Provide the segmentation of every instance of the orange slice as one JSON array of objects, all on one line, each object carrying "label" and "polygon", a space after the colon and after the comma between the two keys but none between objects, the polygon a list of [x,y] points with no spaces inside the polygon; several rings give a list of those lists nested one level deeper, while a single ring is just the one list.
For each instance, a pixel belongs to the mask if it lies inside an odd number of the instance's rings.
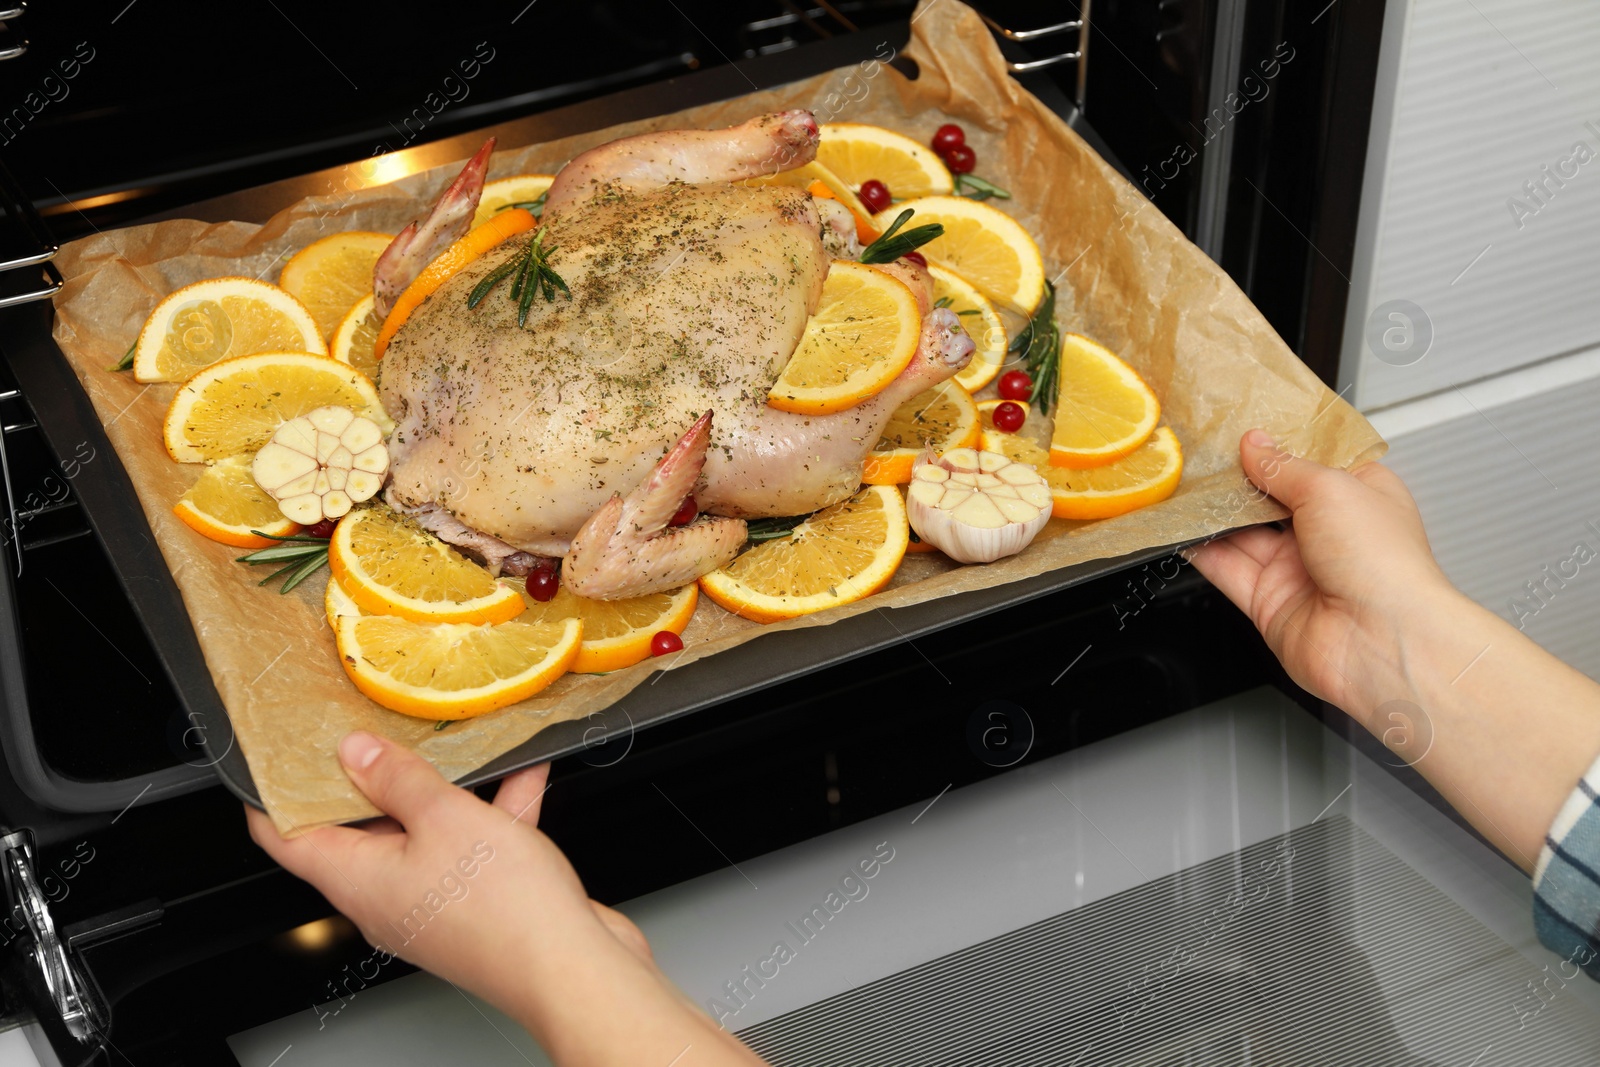
[{"label": "orange slice", "polygon": [[354,510],[340,521],[329,544],[329,568],[334,578],[365,612],[392,615],[417,622],[482,624],[504,622],[524,612],[523,596],[511,585],[496,581],[486,570],[405,517],[382,505]]},{"label": "orange slice", "polygon": [[817,310],[809,319],[799,344],[767,396],[769,405],[780,410],[809,415],[829,414],[855,406],[879,392],[908,365],[919,343],[921,319],[915,295],[905,284],[885,272],[856,262],[837,260],[832,263]]},{"label": "orange slice", "polygon": [[1028,318],[1043,298],[1045,279],[1041,254],[1035,241],[1015,219],[987,203],[956,196],[928,196],[894,204],[876,216],[875,225],[884,230],[897,215],[908,208],[916,210],[906,229],[937,222],[944,226],[944,234],[919,248],[930,263],[954,272],[982,291],[991,300]]},{"label": "orange slice", "polygon": [[135,349],[133,372],[139,382],[185,381],[203,369],[230,358],[262,352],[297,351],[326,354],[324,336],[308,310],[294,296],[276,286],[252,278],[226,277],[194,283],[175,291],[160,302],[142,327]]},{"label": "orange slice", "polygon": [[533,696],[566,673],[580,650],[583,623],[575,618],[535,622],[515,620],[498,624],[424,623],[394,616],[351,613],[334,616],[330,611],[342,666],[358,690],[385,708],[416,717],[439,720],[468,718],[514,704]]},{"label": "orange slice", "polygon": [[859,600],[885,587],[893,577],[908,547],[909,527],[901,489],[893,486],[867,486],[850,499],[821,510],[795,527],[791,537],[767,541],[750,548],[726,566],[699,578],[701,590],[723,608],[755,621],[768,622],[808,614]]},{"label": "orange slice", "polygon": [[472,224],[474,227],[483,225],[514,205],[532,211],[526,206],[537,202],[547,193],[554,180],[554,175],[522,174],[489,182],[484,186]]},{"label": "orange slice", "polygon": [[[301,527],[282,514],[276,501],[256,485],[251,474],[252,455],[230,456],[203,470],[197,482],[181,498],[173,510],[185,524],[207,538],[227,545],[244,548],[266,548],[278,543],[275,539],[296,533]],[[256,536],[251,530],[258,530],[271,537]]]},{"label": "orange slice", "polygon": [[1131,367],[1097,342],[1077,334],[1068,334],[1063,338],[1060,356],[1058,393],[1050,462],[1073,470],[1093,467],[1116,461],[1138,449],[1155,429],[1160,416],[1160,403],[1152,390]]},{"label": "orange slice", "polygon": [[924,448],[931,448],[937,453],[977,444],[981,428],[980,414],[977,406],[965,389],[953,381],[946,381],[918,395],[900,406],[889,419],[876,448],[865,460],[862,479],[865,484],[903,485],[910,481],[915,460]]},{"label": "orange slice", "polygon": [[1058,519],[1091,520],[1115,517],[1158,502],[1171,496],[1181,481],[1183,462],[1181,447],[1171,429],[1160,426],[1143,445],[1127,457],[1099,467],[1073,470],[1051,465],[1048,452],[1025,439],[996,431],[985,431],[981,447],[1035,465],[1051,488],[1053,502],[1052,515]]},{"label": "orange slice", "polygon": [[977,346],[968,364],[954,379],[970,393],[975,393],[998,375],[1007,355],[1008,339],[1004,325],[993,305],[977,288],[955,273],[930,263],[928,269],[933,282],[932,293],[935,303],[948,307],[959,315],[963,329],[972,337]]},{"label": "orange slice", "polygon": [[504,241],[537,225],[537,220],[524,208],[507,208],[485,223],[473,229],[434,259],[400,295],[384,321],[374,344],[375,357],[380,359],[394,335],[398,331],[418,305],[468,264]]},{"label": "orange slice", "polygon": [[209,462],[256,450],[267,443],[281,424],[322,406],[344,406],[378,423],[386,434],[392,428],[371,381],[355,370],[326,356],[306,353],[264,353],[230,358],[205,369],[181,385],[168,410],[162,428],[168,453],[178,462]]},{"label": "orange slice", "polygon": [[334,333],[330,345],[330,355],[351,366],[371,379],[376,380],[380,363],[375,354],[375,342],[381,325],[373,314],[375,297],[369,292],[353,305]]},{"label": "orange slice", "polygon": [[563,584],[551,600],[543,603],[527,598],[522,620],[533,621],[579,618],[583,624],[583,641],[578,655],[571,668],[574,673],[601,673],[623,669],[649,658],[654,635],[664,630],[680,635],[693,616],[698,599],[698,586],[691,584],[678,590],[624,599],[604,601],[575,596]]},{"label": "orange slice", "polygon": [[322,336],[330,336],[354,304],[373,289],[373,269],[378,258],[393,240],[393,235],[364,231],[352,231],[332,235],[315,241],[294,255],[284,266],[279,276],[279,286],[299,299],[310,312]]},{"label": "orange slice", "polygon": [[821,125],[817,161],[855,190],[870,179],[882,182],[894,197],[902,200],[930,195],[952,193],[954,178],[933,149],[899,133],[881,127],[856,123],[830,123]]}]

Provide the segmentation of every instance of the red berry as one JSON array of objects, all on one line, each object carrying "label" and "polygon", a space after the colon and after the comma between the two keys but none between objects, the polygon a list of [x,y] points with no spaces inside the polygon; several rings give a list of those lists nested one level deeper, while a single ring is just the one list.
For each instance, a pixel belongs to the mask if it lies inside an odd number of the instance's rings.
[{"label": "red berry", "polygon": [[1027,417],[1026,413],[1020,405],[1011,401],[1006,401],[996,406],[991,415],[992,421],[996,428],[1004,432],[1013,433],[1022,427]]},{"label": "red berry", "polygon": [[548,566],[539,566],[526,576],[526,589],[530,597],[541,603],[547,602],[555,596],[559,588],[559,579],[554,569]]},{"label": "red berry", "polygon": [[1026,400],[1030,398],[1033,385],[1031,378],[1025,371],[1014,370],[1001,375],[998,384],[998,393],[1004,400]]},{"label": "red berry", "polygon": [[338,519],[326,518],[308,528],[306,532],[308,536],[320,538],[331,538],[337,525]]},{"label": "red berry", "polygon": [[697,504],[692,494],[686,497],[678,510],[669,521],[668,525],[673,527],[684,526],[692,523],[698,515]]},{"label": "red berry", "polygon": [[943,157],[947,155],[951,150],[965,146],[965,138],[963,129],[955,124],[944,124],[939,127],[932,138],[931,144],[936,153]]},{"label": "red berry", "polygon": [[920,252],[914,250],[904,254],[901,258],[914,263],[920,267],[926,269],[928,265],[926,259]]},{"label": "red berry", "polygon": [[874,179],[864,182],[860,188],[858,194],[864,206],[871,212],[875,214],[888,208],[892,202],[891,192],[883,182]]},{"label": "red berry", "polygon": [[651,655],[660,656],[683,650],[683,642],[678,634],[667,630],[663,630],[656,633],[651,639]]},{"label": "red berry", "polygon": [[976,154],[969,146],[959,145],[948,150],[943,156],[945,162],[951,172],[958,175],[971,173],[975,167],[976,161]]}]

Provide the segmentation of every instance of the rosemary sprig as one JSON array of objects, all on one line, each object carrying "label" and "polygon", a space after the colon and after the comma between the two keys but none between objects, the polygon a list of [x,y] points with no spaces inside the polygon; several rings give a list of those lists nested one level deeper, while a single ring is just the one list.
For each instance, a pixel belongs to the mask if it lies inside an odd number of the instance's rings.
[{"label": "rosemary sprig", "polygon": [[810,514],[794,516],[761,518],[747,522],[747,540],[751,543],[759,543],[791,536],[796,527],[810,518]]},{"label": "rosemary sprig", "polygon": [[120,361],[109,369],[115,372],[125,371],[132,368],[138,343],[137,339],[129,348]]},{"label": "rosemary sprig", "polygon": [[513,208],[520,208],[529,211],[534,217],[541,218],[548,196],[548,189],[533,200],[513,202],[508,203],[496,208],[496,212],[502,211]]},{"label": "rosemary sprig", "polygon": [[469,295],[467,305],[472,310],[502,281],[509,277],[513,279],[510,295],[518,304],[518,326],[525,326],[526,319],[536,293],[542,293],[548,303],[554,301],[556,291],[572,296],[566,282],[549,265],[548,256],[556,250],[556,246],[545,248],[542,242],[546,231],[542,228],[537,231],[524,253],[497,268],[478,283]]},{"label": "rosemary sprig", "polygon": [[[952,298],[947,295],[940,297],[935,301],[933,306],[937,308],[950,308],[953,304]],[[955,312],[960,316],[981,316],[982,312],[978,309],[974,308],[965,309]]]},{"label": "rosemary sprig", "polygon": [[1023,364],[1033,381],[1030,401],[1047,415],[1056,403],[1061,343],[1060,331],[1055,321],[1056,291],[1054,285],[1047,281],[1045,297],[1026,326],[1008,346],[1008,354],[1021,356]]},{"label": "rosemary sprig", "polygon": [[1008,191],[974,175],[968,174],[955,175],[954,189],[957,195],[976,200],[985,200],[991,198],[1010,199],[1011,195]]},{"label": "rosemary sprig", "polygon": [[283,576],[280,593],[286,594],[327,563],[329,539],[295,535],[275,536],[251,529],[253,535],[281,542],[236,558],[236,561],[255,566],[266,564],[283,564],[257,584],[264,586]]},{"label": "rosemary sprig", "polygon": [[887,230],[864,249],[860,257],[860,262],[866,264],[890,263],[941,235],[945,232],[942,224],[933,223],[900,232],[902,228],[916,212],[911,207],[901,212]]}]

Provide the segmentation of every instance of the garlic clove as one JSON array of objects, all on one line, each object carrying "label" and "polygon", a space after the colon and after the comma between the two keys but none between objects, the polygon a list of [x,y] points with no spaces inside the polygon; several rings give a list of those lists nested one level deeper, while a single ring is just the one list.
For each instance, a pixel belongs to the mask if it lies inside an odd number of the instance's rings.
[{"label": "garlic clove", "polygon": [[1000,454],[959,447],[937,457],[928,452],[918,459],[907,493],[908,517],[919,537],[963,564],[989,562],[1020,552],[1048,522],[1053,507],[1049,486],[1033,467]]},{"label": "garlic clove", "polygon": [[258,451],[251,470],[258,485],[277,500],[283,513],[295,522],[311,526],[325,518],[340,518],[355,504],[372,498],[382,489],[389,467],[389,456],[378,424],[345,408],[326,405],[279,425],[271,440]]},{"label": "garlic clove", "polygon": [[353,411],[347,408],[330,406],[315,409],[305,417],[315,429],[339,437],[344,434],[356,417]]},{"label": "garlic clove", "polygon": [[253,462],[253,475],[260,486],[270,492],[272,488],[282,485],[316,470],[317,464],[315,458],[302,452],[274,442],[270,442],[259,450]]},{"label": "garlic clove", "polygon": [[347,476],[344,490],[355,500],[360,501],[369,499],[377,493],[383,482],[383,478],[371,472],[359,469],[353,469]]},{"label": "garlic clove", "polygon": [[302,525],[313,525],[324,517],[322,509],[322,496],[307,493],[279,501],[280,510],[290,519]]},{"label": "garlic clove", "polygon": [[282,498],[307,494],[315,493],[315,484],[320,472],[314,468],[303,475],[279,486],[276,490],[266,490],[270,493]]},{"label": "garlic clove", "polygon": [[341,441],[354,454],[361,454],[375,446],[381,447],[382,437],[380,428],[370,420],[362,419],[340,433]]},{"label": "garlic clove", "polygon": [[353,459],[352,465],[354,469],[381,475],[387,471],[388,463],[388,456],[385,446],[380,442],[356,453]]}]

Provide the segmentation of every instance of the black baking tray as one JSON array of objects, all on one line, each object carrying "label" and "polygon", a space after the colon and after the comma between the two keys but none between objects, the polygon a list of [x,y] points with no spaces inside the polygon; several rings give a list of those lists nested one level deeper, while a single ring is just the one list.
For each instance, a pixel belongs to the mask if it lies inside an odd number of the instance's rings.
[{"label": "black baking tray", "polygon": [[[259,808],[259,795],[201,652],[189,615],[145,519],[136,494],[85,393],[50,335],[52,309],[41,303],[5,312],[7,354],[49,444],[59,457],[86,440],[108,459],[84,466],[75,482],[78,497],[185,708],[208,758],[157,777],[88,784],[108,811],[126,803],[136,785],[150,786],[131,800],[141,804],[193,788],[198,778],[213,773],[238,797]],[[1165,557],[1181,546],[1173,545],[1063,568],[1036,577],[909,606],[871,611],[820,628],[777,632],[675,670],[660,672],[612,707],[588,718],[556,724],[460,780],[461,785],[482,784],[534,763],[587,750],[606,761],[626,751],[634,731],[678,718],[712,705],[1120,570]],[[905,25],[838,37],[741,64],[715,68],[405,150],[407,173],[465,158],[491,133],[504,149],[542,142],[776,86],[878,56],[885,41],[901,46],[910,34]],[[340,188],[351,164],[190,205],[155,217],[259,221],[305,197]],[[1039,76],[1024,76],[1023,82],[1125,175],[1105,145],[1054,83]],[[5,702],[6,741],[27,746],[26,707]]]}]

